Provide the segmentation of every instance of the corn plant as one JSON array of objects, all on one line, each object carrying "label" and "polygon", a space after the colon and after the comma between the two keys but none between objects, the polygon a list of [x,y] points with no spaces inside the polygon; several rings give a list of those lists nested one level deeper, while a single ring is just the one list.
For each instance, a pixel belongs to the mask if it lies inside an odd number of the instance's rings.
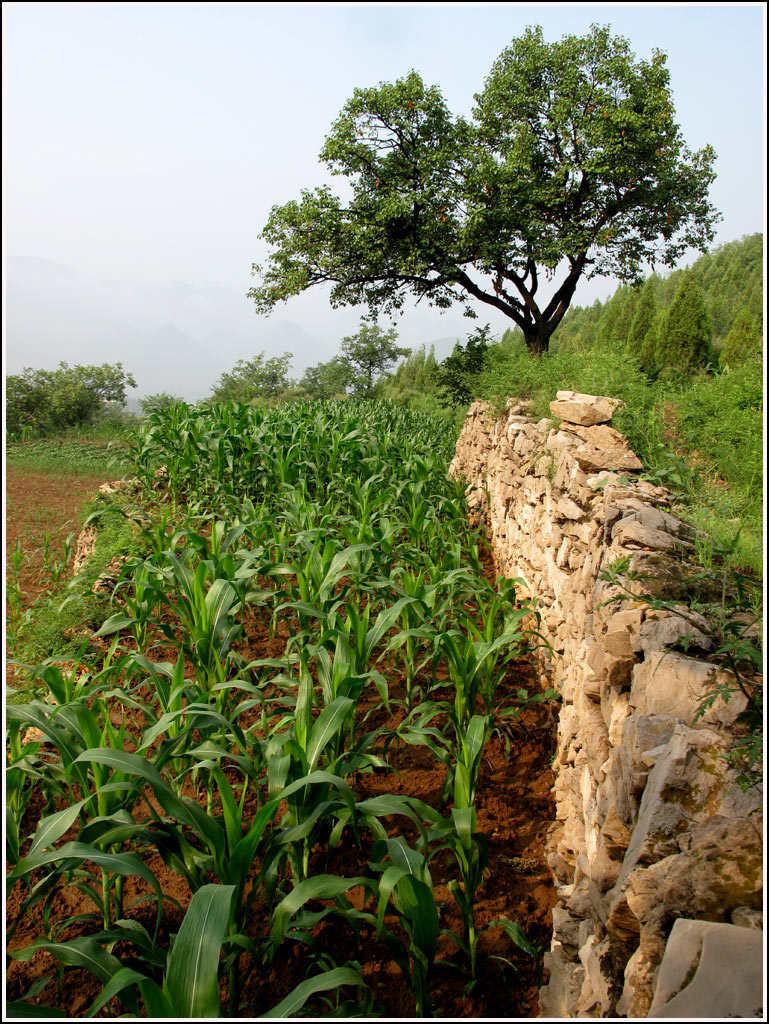
[{"label": "corn plant", "polygon": [[475,807],[458,807],[454,806],[448,819],[437,819],[428,832],[430,842],[435,841],[439,844],[431,853],[431,857],[447,849],[454,857],[460,877],[449,881],[448,887],[459,908],[463,923],[463,938],[451,935],[469,958],[472,981],[476,980],[477,966],[477,944],[482,930],[477,929],[475,921],[475,902],[477,893],[484,880],[484,874],[488,866],[488,837],[477,831]]},{"label": "corn plant", "polygon": [[[268,761],[269,795],[286,799],[288,809],[283,821],[281,843],[285,844],[295,884],[307,877],[310,852],[317,837],[315,823],[327,816],[337,807],[352,801],[352,792],[335,771],[340,762],[344,763],[343,739],[355,708],[355,702],[346,696],[338,696],[322,709],[316,719],[313,714],[314,702],[313,681],[305,663],[300,674],[292,729],[281,738],[273,737],[274,744],[280,748]],[[326,767],[326,771],[317,771],[322,762]],[[344,800],[331,796],[332,792],[340,794]]]},{"label": "corn plant", "polygon": [[228,655],[232,644],[241,634],[243,625],[234,618],[240,604],[236,590],[228,580],[219,577],[211,580],[208,587],[209,568],[205,561],[199,561],[195,567],[182,563],[174,553],[168,552],[169,567],[160,574],[168,589],[164,587],[161,599],[177,614],[181,634],[178,638],[172,625],[165,622],[158,622],[158,627],[168,640],[179,645],[188,661],[194,666],[197,683],[203,692],[209,693],[217,682],[223,682],[226,676]]},{"label": "corn plant", "polygon": [[23,838],[21,833],[24,814],[37,785],[41,782],[43,775],[41,760],[38,754],[42,743],[38,740],[28,740],[21,722],[17,720],[9,723],[7,749],[7,761],[5,775],[5,792],[6,796],[5,811],[5,838],[8,863],[12,866],[17,863]]},{"label": "corn plant", "polygon": [[[401,837],[376,841],[372,851],[371,870],[380,875],[378,890],[377,933],[383,937],[415,997],[417,1017],[432,1017],[430,975],[437,950],[438,928],[438,916],[430,875],[424,854],[411,849]],[[384,920],[387,909],[396,913],[400,925],[408,939],[408,945],[399,937],[384,927]]]}]

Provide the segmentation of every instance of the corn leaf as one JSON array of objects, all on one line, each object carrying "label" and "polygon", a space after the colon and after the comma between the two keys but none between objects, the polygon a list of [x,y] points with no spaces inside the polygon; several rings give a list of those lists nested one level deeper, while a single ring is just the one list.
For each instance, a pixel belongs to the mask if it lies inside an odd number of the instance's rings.
[{"label": "corn leaf", "polygon": [[220,951],[226,936],[231,918],[234,886],[205,885],[194,894],[184,918],[169,958],[164,990],[178,1019],[209,1017],[218,1018],[221,1014],[218,986],[218,975]]},{"label": "corn leaf", "polygon": [[311,996],[320,991],[325,991],[345,985],[354,985],[360,987],[364,984],[359,972],[350,967],[341,967],[327,971],[320,975],[306,980],[296,987],[284,1000],[271,1010],[261,1015],[264,1018],[288,1018],[295,1017]]}]

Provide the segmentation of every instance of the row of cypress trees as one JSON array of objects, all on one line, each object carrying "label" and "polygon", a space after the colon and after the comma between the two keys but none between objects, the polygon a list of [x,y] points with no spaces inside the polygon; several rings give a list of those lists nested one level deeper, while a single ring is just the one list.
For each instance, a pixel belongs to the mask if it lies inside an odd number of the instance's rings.
[{"label": "row of cypress trees", "polygon": [[595,343],[627,350],[645,371],[656,373],[668,367],[687,372],[709,365],[735,366],[761,352],[763,308],[763,237],[759,234],[723,246],[713,254],[702,257],[690,268],[675,272],[665,279],[653,273],[639,289],[622,285],[604,305],[597,301],[592,307],[571,309],[553,339],[561,348]]}]

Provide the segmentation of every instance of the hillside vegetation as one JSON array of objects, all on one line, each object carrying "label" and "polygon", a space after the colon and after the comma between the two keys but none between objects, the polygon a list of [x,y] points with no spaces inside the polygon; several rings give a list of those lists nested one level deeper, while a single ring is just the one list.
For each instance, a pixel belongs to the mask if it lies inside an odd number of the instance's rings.
[{"label": "hillside vegetation", "polygon": [[675,492],[679,512],[713,537],[715,550],[729,551],[731,560],[746,569],[762,573],[763,436],[763,235],[753,235],[727,245],[664,278],[654,274],[639,288],[621,287],[604,303],[570,309],[553,339],[550,353],[532,360],[518,331],[508,331],[495,343],[483,328],[455,347],[454,354],[438,366],[425,351],[414,353],[381,388],[390,399],[425,408],[444,408],[461,422],[468,401],[480,397],[503,409],[508,396],[531,399],[537,416],[550,416],[549,404],[558,390],[566,389],[621,398],[627,405],[613,419],[644,463],[647,475]]}]

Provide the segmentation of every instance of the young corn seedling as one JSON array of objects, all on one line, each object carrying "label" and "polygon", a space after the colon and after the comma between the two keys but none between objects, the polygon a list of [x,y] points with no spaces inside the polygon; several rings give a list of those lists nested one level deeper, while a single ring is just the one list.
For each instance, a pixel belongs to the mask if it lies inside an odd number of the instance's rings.
[{"label": "young corn seedling", "polygon": [[[286,800],[288,810],[281,825],[283,830],[280,842],[286,848],[295,884],[308,876],[310,850],[318,838],[316,824],[329,816],[341,802],[330,794],[334,791],[343,796],[343,803],[350,805],[352,792],[335,772],[340,761],[344,763],[343,737],[347,734],[350,719],[356,707],[352,699],[341,695],[321,710],[317,718],[313,715],[314,701],[313,680],[305,662],[301,667],[292,729],[281,738],[273,736],[274,745],[280,747],[268,761],[268,776],[270,797],[281,797]],[[311,778],[314,784],[301,785]],[[317,771],[322,763],[326,771]]]},{"label": "young corn seedling", "polygon": [[226,681],[228,656],[232,643],[242,634],[242,625],[234,617],[240,606],[237,593],[231,582],[221,578],[214,578],[207,588],[209,569],[204,561],[199,561],[194,569],[169,551],[168,556],[170,567],[162,572],[166,588],[163,593],[163,601],[177,613],[181,634],[179,639],[170,623],[159,622],[158,627],[169,641],[180,646],[190,664],[194,666],[196,680],[202,692],[209,694],[216,684]]},{"label": "young corn seedling", "polygon": [[[394,839],[377,840],[372,851],[371,870],[380,875],[378,897],[377,932],[385,941],[414,995],[417,1017],[432,1017],[430,976],[437,949],[439,923],[432,882],[424,854],[411,849],[400,836]],[[385,927],[385,916],[388,910],[396,914],[400,925],[408,939],[408,944]]]}]

